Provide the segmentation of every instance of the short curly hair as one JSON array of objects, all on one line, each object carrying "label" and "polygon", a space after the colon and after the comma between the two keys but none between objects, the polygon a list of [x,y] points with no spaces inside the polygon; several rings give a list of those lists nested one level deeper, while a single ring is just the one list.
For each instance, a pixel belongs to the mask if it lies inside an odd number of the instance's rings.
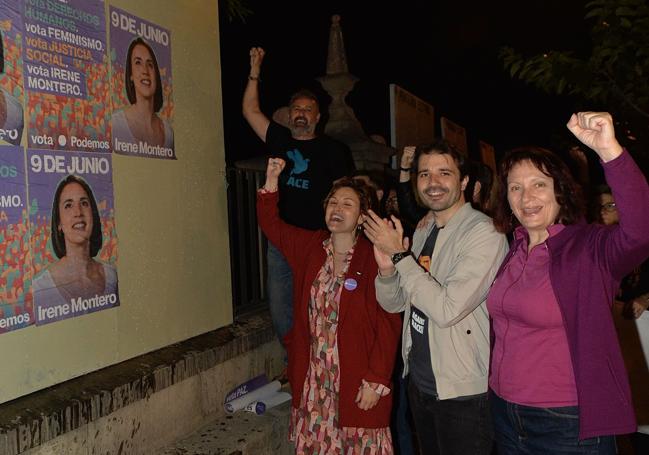
[{"label": "short curly hair", "polygon": [[581,188],[574,179],[567,165],[555,153],[541,147],[529,146],[510,150],[504,157],[500,164],[499,175],[500,183],[498,201],[494,210],[494,224],[500,232],[507,233],[513,230],[519,223],[513,215],[508,200],[508,176],[513,167],[521,162],[528,161],[545,175],[553,179],[555,197],[560,209],[555,221],[567,225],[574,224],[584,217],[584,206]]},{"label": "short curly hair", "polygon": [[289,107],[292,106],[295,101],[299,99],[308,99],[315,102],[319,109],[320,103],[315,93],[310,90],[304,88],[297,91],[291,95],[289,102]]},{"label": "short curly hair", "polygon": [[377,212],[378,206],[378,199],[376,193],[376,189],[367,184],[362,180],[349,177],[343,177],[335,182],[323,202],[323,206],[325,209],[329,201],[335,192],[342,188],[349,188],[353,190],[359,198],[361,214],[366,214],[370,209]]}]

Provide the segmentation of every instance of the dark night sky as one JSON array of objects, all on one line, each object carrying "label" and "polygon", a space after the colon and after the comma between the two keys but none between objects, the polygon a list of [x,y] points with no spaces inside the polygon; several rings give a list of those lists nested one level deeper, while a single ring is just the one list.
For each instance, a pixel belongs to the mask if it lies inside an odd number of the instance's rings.
[{"label": "dark night sky", "polygon": [[240,104],[249,68],[248,49],[254,45],[265,47],[266,57],[262,70],[261,99],[263,111],[269,115],[278,107],[285,105],[290,94],[298,88],[307,87],[323,92],[314,78],[325,74],[330,17],[340,13],[350,72],[361,79],[347,99],[368,134],[377,133],[389,137],[389,83],[396,83],[434,105],[437,117],[444,115],[468,129],[471,154],[477,153],[477,140],[482,139],[495,145],[498,151],[517,145],[533,143],[548,146],[552,132],[561,128],[574,108],[573,100],[546,95],[520,82],[511,80],[497,57],[500,46],[509,45],[529,55],[553,49],[587,51],[589,46],[589,23],[584,21],[583,1],[550,0],[536,1],[505,0],[497,2],[439,1],[402,1],[392,4],[400,7],[361,8],[356,2],[304,2],[290,1],[274,2],[249,0],[248,5],[255,13],[244,22],[229,22],[221,11],[221,53],[226,151],[228,162],[260,154],[264,149],[242,118]]}]

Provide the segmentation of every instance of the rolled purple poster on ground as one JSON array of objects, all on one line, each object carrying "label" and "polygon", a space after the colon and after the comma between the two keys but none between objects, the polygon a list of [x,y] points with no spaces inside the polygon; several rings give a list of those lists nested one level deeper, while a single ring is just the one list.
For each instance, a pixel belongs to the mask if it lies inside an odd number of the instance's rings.
[{"label": "rolled purple poster on ground", "polygon": [[269,383],[266,374],[261,374],[239,385],[227,393],[223,404],[228,403],[257,389]]},{"label": "rolled purple poster on ground", "polygon": [[259,400],[252,402],[245,407],[246,411],[261,415],[270,409],[291,400],[291,395],[286,392],[277,392]]},{"label": "rolled purple poster on ground", "polygon": [[240,397],[224,404],[225,411],[229,413],[233,413],[244,408],[252,402],[261,400],[265,397],[269,396],[277,392],[281,389],[281,382],[276,380]]}]

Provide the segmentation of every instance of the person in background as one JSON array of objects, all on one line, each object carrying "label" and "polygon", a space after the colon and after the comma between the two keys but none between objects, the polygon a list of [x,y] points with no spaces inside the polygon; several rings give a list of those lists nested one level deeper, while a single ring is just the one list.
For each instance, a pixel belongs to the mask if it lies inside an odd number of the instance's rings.
[{"label": "person in background", "polygon": [[[649,307],[649,261],[645,261],[622,280],[617,296],[618,299],[626,303],[625,314],[636,319]],[[619,216],[616,204],[612,194],[611,188],[607,185],[601,185],[596,188],[596,200],[598,209],[598,221],[604,225],[611,226],[619,224]]]},{"label": "person in background", "polygon": [[377,304],[373,282],[377,268],[371,245],[363,236],[361,227],[369,209],[377,206],[375,190],[358,179],[344,178],[337,181],[324,200],[326,230],[310,231],[284,222],[278,214],[278,196],[279,176],[286,163],[281,158],[269,158],[265,186],[258,192],[257,206],[258,220],[263,232],[287,259],[294,275],[293,316],[294,325],[285,338],[288,355],[288,376],[293,394],[290,437],[298,454],[327,454],[368,453],[388,455],[393,453],[389,424],[392,405],[391,380],[401,324],[399,316],[387,313]]},{"label": "person in background", "polygon": [[403,150],[400,163],[398,184],[396,189],[398,205],[400,214],[400,221],[407,226],[416,226],[418,223],[429,211],[419,205],[415,195],[411,178],[413,162],[416,146],[406,146]]},{"label": "person in background", "polygon": [[492,320],[493,336],[489,385],[492,392],[490,398],[499,455],[518,454],[615,454],[615,435],[633,432],[636,428],[627,376],[611,314],[611,306],[620,281],[649,255],[649,185],[631,157],[616,140],[611,115],[601,112],[582,112],[572,115],[567,125],[575,137],[598,155],[616,200],[621,223],[611,227],[585,223],[579,188],[565,163],[549,150],[530,147],[513,150],[504,157],[500,166],[500,196],[493,221],[501,232],[514,231],[514,240],[489,293],[487,304]]},{"label": "person in background", "polygon": [[389,218],[389,217],[393,215],[398,218],[400,217],[400,212],[398,202],[398,198],[396,188],[393,183],[391,186],[390,183],[386,189],[386,193],[385,197],[383,201],[382,214]]},{"label": "person in background", "polygon": [[383,175],[379,171],[367,170],[357,170],[352,173],[351,178],[363,181],[367,185],[373,188],[375,191],[377,199],[380,205],[383,200],[384,196],[384,180]]},{"label": "person in background", "polygon": [[491,214],[491,192],[493,184],[493,172],[486,164],[476,161],[469,162],[469,181],[465,193],[465,199],[471,202],[473,208],[487,214]]},{"label": "person in background", "polygon": [[[334,181],[353,172],[354,165],[351,153],[345,145],[330,138],[316,133],[316,127],[320,119],[319,103],[314,94],[304,90],[296,92],[291,98],[287,117],[285,111],[282,118],[289,123],[287,128],[270,119],[260,110],[259,91],[261,68],[265,53],[261,47],[252,47],[250,51],[250,70],[242,102],[243,115],[255,133],[267,146],[271,157],[278,157],[288,164],[279,179],[279,189],[280,195],[279,212],[282,220],[294,226],[314,231],[324,227],[322,202]],[[268,273],[267,282],[269,308],[274,328],[280,342],[284,343],[284,337],[292,327],[292,274],[288,262],[271,240],[268,245],[267,256]]]}]

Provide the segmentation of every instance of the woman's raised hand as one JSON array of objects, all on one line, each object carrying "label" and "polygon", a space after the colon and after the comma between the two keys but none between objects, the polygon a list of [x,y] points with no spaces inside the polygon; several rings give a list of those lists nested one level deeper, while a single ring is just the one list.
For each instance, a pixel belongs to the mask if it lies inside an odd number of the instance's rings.
[{"label": "woman's raised hand", "polygon": [[276,191],[278,186],[278,178],[285,166],[286,162],[280,158],[272,157],[268,159],[266,174],[266,180],[264,188],[269,191]]},{"label": "woman's raised hand", "polygon": [[568,129],[585,145],[595,151],[603,162],[607,162],[616,158],[622,153],[623,149],[615,137],[613,120],[610,114],[605,112],[581,112],[572,115],[567,125]]}]

